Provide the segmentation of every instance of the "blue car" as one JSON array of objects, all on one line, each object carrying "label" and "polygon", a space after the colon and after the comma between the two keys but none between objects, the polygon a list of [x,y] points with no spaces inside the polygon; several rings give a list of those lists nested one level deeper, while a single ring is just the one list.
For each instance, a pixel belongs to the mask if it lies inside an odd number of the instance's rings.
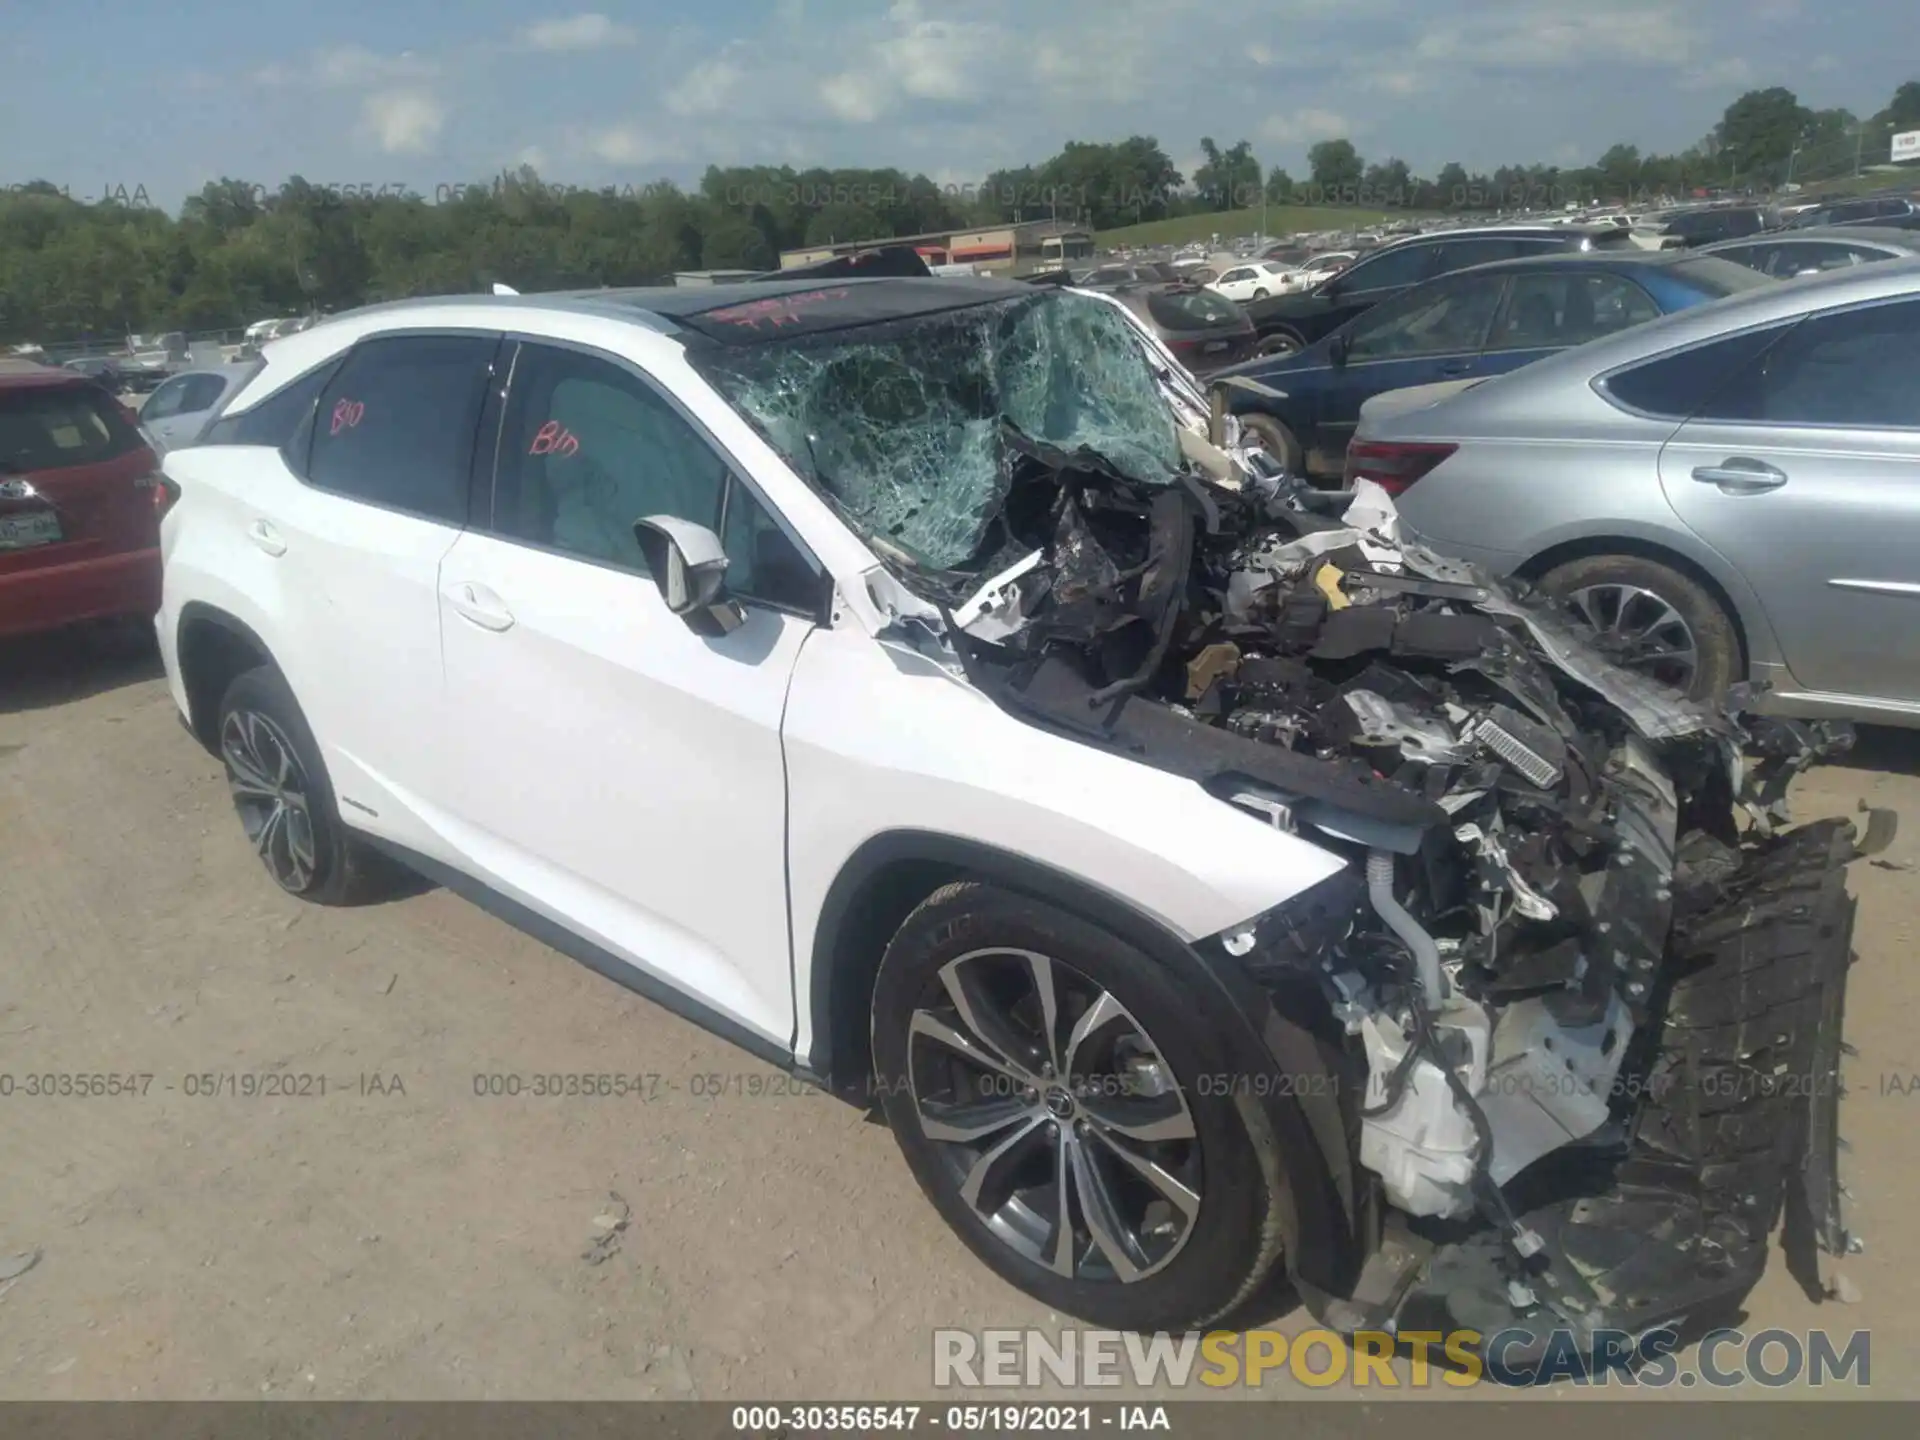
[{"label": "blue car", "polygon": [[1364,401],[1385,391],[1443,381],[1499,375],[1551,354],[1667,314],[1740,291],[1777,283],[1740,264],[1682,251],[1627,250],[1562,253],[1496,262],[1443,275],[1372,308],[1303,350],[1233,365],[1209,377],[1209,384],[1226,386],[1227,406],[1292,473],[1337,480]]}]

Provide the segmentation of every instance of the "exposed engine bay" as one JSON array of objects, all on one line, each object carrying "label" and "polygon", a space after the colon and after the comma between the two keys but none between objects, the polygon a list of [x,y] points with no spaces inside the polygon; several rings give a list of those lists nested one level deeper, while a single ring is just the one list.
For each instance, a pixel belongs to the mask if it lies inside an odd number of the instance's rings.
[{"label": "exposed engine bay", "polygon": [[[1751,1285],[1784,1206],[1790,1259],[1851,1248],[1837,1209],[1835,1091],[1800,1079],[1836,1072],[1851,909],[1841,867],[1892,838],[1887,815],[1858,839],[1843,825],[1789,829],[1784,794],[1794,775],[1852,743],[1846,726],[1767,718],[1743,690],[1725,707],[1698,705],[1617,663],[1566,609],[1402,536],[1388,495],[1371,484],[1332,499],[1283,473],[1120,306],[1096,296],[1053,291],[895,326],[733,357],[718,383],[891,561],[873,594],[902,637],[1030,722],[1192,779],[1250,816],[1350,857],[1346,871],[1218,943],[1278,991],[1306,996],[1351,1066],[1350,1141],[1393,1213],[1361,1276],[1318,1300],[1347,1329],[1413,1323],[1653,1326]],[[1604,1171],[1600,1184],[1539,1185],[1549,1158]]]}]

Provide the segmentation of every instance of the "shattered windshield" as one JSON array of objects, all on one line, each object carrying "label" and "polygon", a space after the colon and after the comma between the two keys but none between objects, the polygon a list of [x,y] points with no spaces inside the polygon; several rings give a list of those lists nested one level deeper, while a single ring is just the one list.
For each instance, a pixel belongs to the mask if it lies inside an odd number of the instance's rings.
[{"label": "shattered windshield", "polygon": [[855,526],[929,569],[950,572],[976,562],[1011,489],[1025,439],[1151,485],[1169,484],[1183,464],[1174,417],[1127,319],[1099,300],[1050,289],[1005,301],[822,335],[705,352],[697,362],[727,400],[751,420],[794,467],[830,497]]}]

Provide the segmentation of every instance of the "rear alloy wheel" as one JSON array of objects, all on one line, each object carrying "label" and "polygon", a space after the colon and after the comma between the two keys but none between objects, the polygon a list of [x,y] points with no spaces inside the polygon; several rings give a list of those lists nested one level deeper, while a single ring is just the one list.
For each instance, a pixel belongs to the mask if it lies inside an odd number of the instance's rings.
[{"label": "rear alloy wheel", "polygon": [[1572,561],[1541,576],[1541,589],[1564,600],[1597,633],[1601,647],[1617,662],[1699,700],[1716,700],[1739,676],[1741,647],[1731,619],[1697,581],[1667,566],[1640,556],[1610,555]]},{"label": "rear alloy wheel", "polygon": [[885,1111],[917,1180],[962,1239],[1005,1278],[1052,1306],[1098,1324],[1148,1329],[1202,1324],[1238,1304],[1271,1269],[1280,1251],[1275,1207],[1243,1118],[1223,1089],[1203,1082],[1218,1062],[1192,996],[1127,943],[1046,904],[987,885],[962,882],[937,892],[912,915],[889,946],[876,985],[872,1040]]},{"label": "rear alloy wheel", "polygon": [[246,835],[268,873],[286,892],[323,905],[359,904],[386,894],[395,868],[342,825],[317,746],[284,678],[269,665],[236,676],[222,698],[218,721],[219,748],[235,807]]}]

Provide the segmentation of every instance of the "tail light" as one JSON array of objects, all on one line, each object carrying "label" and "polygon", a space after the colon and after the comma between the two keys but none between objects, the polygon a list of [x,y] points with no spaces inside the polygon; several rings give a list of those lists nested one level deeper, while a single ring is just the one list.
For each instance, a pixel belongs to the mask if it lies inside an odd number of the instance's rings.
[{"label": "tail light", "polygon": [[1403,493],[1456,451],[1458,447],[1450,443],[1357,441],[1349,447],[1344,474],[1344,483],[1349,486],[1361,479],[1372,480],[1393,496]]},{"label": "tail light", "polygon": [[162,518],[179,499],[181,492],[179,485],[160,472],[153,472],[139,478],[135,483],[137,487],[150,490],[156,520]]}]

